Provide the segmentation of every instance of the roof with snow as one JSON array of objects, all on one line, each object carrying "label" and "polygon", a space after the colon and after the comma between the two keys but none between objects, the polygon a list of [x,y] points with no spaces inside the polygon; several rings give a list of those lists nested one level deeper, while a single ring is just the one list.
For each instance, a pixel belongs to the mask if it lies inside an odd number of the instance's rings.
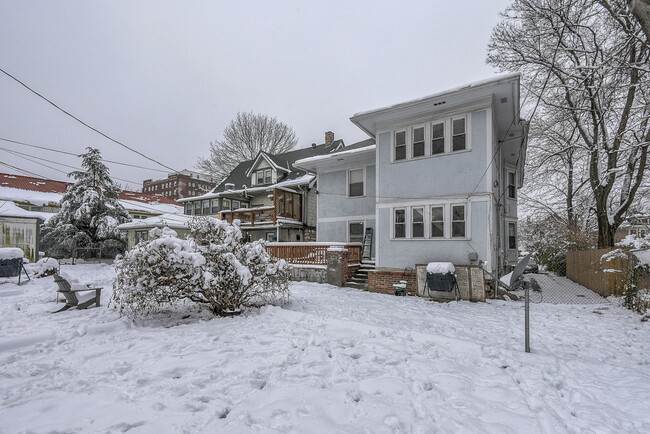
[{"label": "roof with snow", "polygon": [[162,214],[164,215],[154,216],[144,219],[136,220],[118,225],[117,228],[121,230],[134,229],[144,229],[158,227],[168,227],[174,229],[188,229],[187,223],[192,219],[192,216],[188,216],[181,214]]},{"label": "roof with snow", "polygon": [[29,211],[19,207],[12,201],[0,200],[0,217],[28,218],[40,219],[41,220],[46,221],[56,213],[53,213]]},{"label": "roof with snow", "polygon": [[[0,173],[0,200],[12,201],[16,203],[37,206],[45,206],[58,207],[60,201],[67,189],[72,183],[10,174]],[[177,202],[164,196],[124,190],[119,194],[120,202],[128,212],[132,212],[156,214],[175,213],[183,213],[183,208]]]},{"label": "roof with snow", "polygon": [[[213,198],[223,196],[236,196],[244,193],[251,194],[256,192],[260,193],[271,190],[275,187],[288,187],[308,184],[315,178],[294,165],[297,160],[318,155],[324,155],[344,148],[343,140],[334,140],[330,145],[323,144],[295,150],[275,155],[271,155],[267,153],[261,153],[253,159],[245,161],[237,165],[223,181],[214,188],[211,192],[198,196],[179,199],[179,202]],[[278,173],[279,181],[275,184],[256,187],[250,187],[251,182],[250,175],[260,158],[266,159],[273,168],[280,169]],[[226,191],[226,184],[233,184],[236,189]]]}]

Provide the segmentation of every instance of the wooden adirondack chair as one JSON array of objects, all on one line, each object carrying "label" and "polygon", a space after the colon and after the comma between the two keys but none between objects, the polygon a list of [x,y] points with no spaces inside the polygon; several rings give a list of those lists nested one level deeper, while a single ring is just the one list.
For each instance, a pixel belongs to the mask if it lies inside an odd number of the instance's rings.
[{"label": "wooden adirondack chair", "polygon": [[[78,309],[85,309],[94,304],[98,307],[100,306],[101,288],[94,288],[72,289],[72,288],[69,282],[58,274],[54,274],[53,277],[55,282],[58,286],[57,293],[63,294],[66,300],[66,305],[53,313],[57,313],[74,307]],[[80,304],[75,292],[86,292],[88,291],[95,291],[95,297],[87,301],[81,303]]]}]

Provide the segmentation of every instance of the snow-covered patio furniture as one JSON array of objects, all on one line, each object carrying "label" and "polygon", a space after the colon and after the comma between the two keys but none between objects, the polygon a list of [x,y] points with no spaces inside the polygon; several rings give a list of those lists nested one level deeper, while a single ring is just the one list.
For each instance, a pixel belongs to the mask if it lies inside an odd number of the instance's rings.
[{"label": "snow-covered patio furniture", "polygon": [[402,279],[399,283],[395,284],[393,284],[393,288],[395,291],[395,295],[398,296],[406,296],[406,291],[407,281],[403,280]]},{"label": "snow-covered patio furniture", "polygon": [[31,279],[24,266],[23,261],[24,253],[22,249],[18,248],[0,248],[0,277],[18,277],[18,285],[21,285],[21,275],[23,270],[29,281]]},{"label": "snow-covered patio furniture", "polygon": [[[58,286],[57,297],[59,293],[63,294],[66,300],[66,305],[53,313],[57,313],[74,307],[78,309],[85,309],[94,304],[98,307],[100,306],[101,291],[102,287],[89,287],[89,285],[79,284],[75,284],[71,285],[67,280],[58,274],[54,274],[53,277],[55,282]],[[95,296],[88,300],[80,303],[76,295],[77,292],[87,292],[89,291],[95,291]]]}]

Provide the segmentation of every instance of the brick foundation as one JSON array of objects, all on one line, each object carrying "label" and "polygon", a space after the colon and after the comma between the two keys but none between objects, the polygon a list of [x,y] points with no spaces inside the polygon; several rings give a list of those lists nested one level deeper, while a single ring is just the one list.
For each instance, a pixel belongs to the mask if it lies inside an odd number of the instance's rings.
[{"label": "brick foundation", "polygon": [[403,280],[407,281],[406,291],[408,295],[417,295],[417,279],[415,271],[411,269],[406,270],[375,269],[377,270],[369,270],[368,275],[368,291],[373,292],[395,295],[395,290],[392,285],[399,283],[399,281]]}]

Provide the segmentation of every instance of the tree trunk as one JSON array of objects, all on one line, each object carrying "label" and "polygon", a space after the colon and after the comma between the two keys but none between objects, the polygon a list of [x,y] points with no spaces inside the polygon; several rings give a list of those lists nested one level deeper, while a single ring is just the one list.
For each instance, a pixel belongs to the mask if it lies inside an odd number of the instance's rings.
[{"label": "tree trunk", "polygon": [[604,212],[598,213],[597,217],[598,223],[598,248],[607,248],[614,247],[614,235],[616,230],[615,225],[611,225],[607,214],[606,209]]},{"label": "tree trunk", "polygon": [[639,22],[643,29],[647,39],[650,41],[650,0],[628,0],[628,4],[633,14]]}]

